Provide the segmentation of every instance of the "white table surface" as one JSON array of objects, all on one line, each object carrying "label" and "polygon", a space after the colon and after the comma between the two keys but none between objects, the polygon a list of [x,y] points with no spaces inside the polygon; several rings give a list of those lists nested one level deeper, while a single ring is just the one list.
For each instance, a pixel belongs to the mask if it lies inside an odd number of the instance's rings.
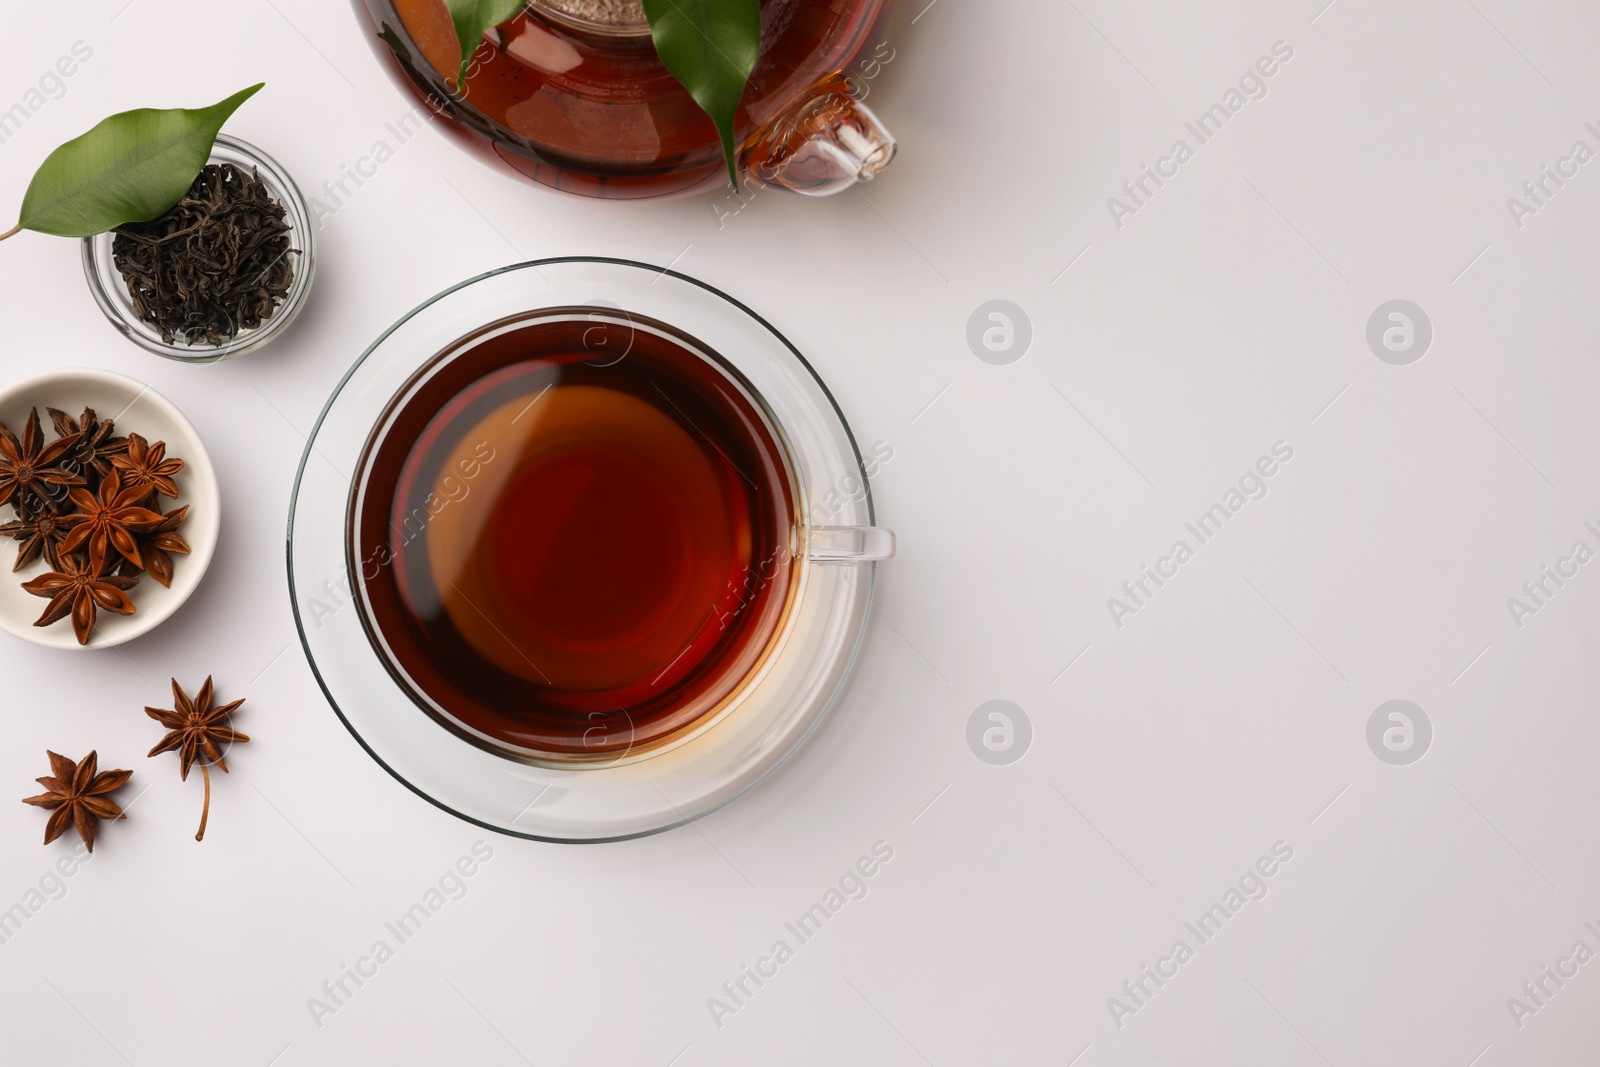
[{"label": "white table surface", "polygon": [[[817,202],[766,192],[720,226],[714,198],[645,205],[563,199],[482,167],[433,129],[409,141],[324,226],[312,304],[283,341],[229,364],[193,369],[145,355],[115,335],[88,298],[74,242],[25,234],[0,246],[6,374],[74,364],[117,369],[152,382],[196,422],[218,464],[227,512],[208,579],[173,621],[118,652],[78,655],[2,643],[0,784],[26,796],[49,748],[135,770],[132,813],[0,948],[0,1063],[9,1064],[938,1064],[1568,1065],[1592,1061],[1600,1027],[1600,961],[1562,963],[1578,940],[1600,952],[1600,740],[1592,646],[1600,631],[1600,563],[1587,564],[1519,627],[1506,602],[1600,525],[1594,291],[1600,280],[1600,162],[1588,162],[1518,225],[1506,202],[1600,121],[1600,9],[1572,0],[1142,2],[916,0],[897,11],[871,101],[903,142],[900,159],[868,192]],[[422,802],[369,760],[324,702],[297,642],[287,600],[282,536],[301,439],[344,369],[386,325],[448,284],[510,261],[576,253],[670,263],[747,301],[795,341],[825,376],[862,440],[893,447],[872,488],[899,541],[856,685],[813,746],[758,791],[693,827],[626,844],[571,848],[489,835]],[[269,85],[227,128],[275,154],[310,193],[367,154],[406,107],[340,0],[96,0],[11,6],[0,42],[0,109],[20,100],[77,40],[94,54],[0,149],[0,201],[15,203],[45,153],[115,109],[205,104],[259,78]],[[252,738],[214,784],[208,840],[193,842],[201,785],[143,754],[161,733],[140,709],[212,672]],[[27,900],[69,843],[40,848],[41,812],[0,802],[0,910]],[[1425,757],[1397,767],[1368,749],[1368,716],[1392,698],[1416,702],[1434,728]],[[992,366],[968,349],[967,318],[992,298],[1024,308],[1034,339],[1020,361]],[[1434,340],[1420,361],[1391,366],[1368,349],[1368,316],[1394,298],[1425,309]],[[967,747],[968,717],[996,698],[1025,709],[1033,740],[1021,761],[994,767]],[[785,929],[880,840],[894,857],[805,945]],[[1294,456],[1203,546],[1185,529],[1280,440]],[[482,839],[494,855],[405,945],[385,930]],[[1206,144],[1185,129],[1281,40],[1293,54]],[[1187,929],[1279,841],[1294,853],[1206,944]],[[1196,551],[1120,628],[1106,603],[1181,538]],[[1119,226],[1106,201],[1183,138],[1194,155]],[[714,1019],[707,1002],[784,939],[795,952],[734,1014]],[[382,939],[396,951],[330,1015],[307,1004]],[[1135,1002],[1122,991],[1182,939],[1194,955]],[[1535,1003],[1522,990],[1547,966],[1578,970]]]}]

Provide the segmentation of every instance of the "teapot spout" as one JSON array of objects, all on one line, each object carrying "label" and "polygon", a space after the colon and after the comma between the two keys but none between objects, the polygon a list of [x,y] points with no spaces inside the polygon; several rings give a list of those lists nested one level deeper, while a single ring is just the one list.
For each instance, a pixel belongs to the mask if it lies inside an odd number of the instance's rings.
[{"label": "teapot spout", "polygon": [[875,113],[852,92],[848,78],[838,76],[825,80],[755,133],[740,154],[745,177],[757,185],[783,189],[819,198],[836,194],[858,183],[870,181],[888,165],[897,151],[897,143]]}]

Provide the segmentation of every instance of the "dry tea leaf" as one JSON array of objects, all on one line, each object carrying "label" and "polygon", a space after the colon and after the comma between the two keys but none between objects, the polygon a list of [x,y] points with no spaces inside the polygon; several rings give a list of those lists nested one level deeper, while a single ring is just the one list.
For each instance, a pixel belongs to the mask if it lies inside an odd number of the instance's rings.
[{"label": "dry tea leaf", "polygon": [[169,212],[150,222],[118,226],[113,243],[113,262],[124,279],[139,319],[157,329],[165,342],[223,344],[244,330],[259,328],[288,296],[296,272],[285,206],[275,200],[260,177],[229,164],[206,165],[188,193]]}]

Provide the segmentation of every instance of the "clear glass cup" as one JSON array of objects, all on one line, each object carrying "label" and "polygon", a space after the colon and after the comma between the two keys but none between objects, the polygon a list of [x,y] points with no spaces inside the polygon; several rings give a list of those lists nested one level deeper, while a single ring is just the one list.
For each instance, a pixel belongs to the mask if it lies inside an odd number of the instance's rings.
[{"label": "clear glass cup", "polygon": [[279,163],[255,146],[227,135],[218,135],[208,162],[212,164],[228,163],[257,174],[273,198],[285,207],[294,273],[289,292],[272,316],[255,329],[242,330],[223,344],[167,342],[154,327],[139,318],[126,283],[113,261],[114,232],[107,232],[83,239],[82,259],[91,295],[116,330],[146,351],[185,363],[206,364],[232,358],[262,347],[285,331],[302,309],[311,289],[315,269],[314,228],[311,213],[299,188]]},{"label": "clear glass cup", "polygon": [[[671,271],[617,260],[567,259],[523,264],[475,278],[434,298],[393,326],[353,367],[325,408],[310,438],[297,479],[289,522],[290,587],[297,625],[315,674],[345,725],[380,763],[419,795],[470,821],[512,834],[554,841],[613,841],[663,830],[709,813],[749,789],[784,762],[814,730],[843,693],[866,633],[877,561],[893,555],[894,534],[876,526],[861,455],[834,400],[798,351],[753,312],[716,290]],[[421,372],[483,330],[549,309],[585,308],[601,319],[663,322],[727,360],[781,434],[797,503],[793,532],[797,565],[791,601],[761,663],[721,705],[668,743],[591,762],[551,759],[465,738],[447,727],[372,640],[364,620],[361,585],[351,574],[351,515],[373,430]],[[831,500],[824,524],[812,510],[823,495]]]}]

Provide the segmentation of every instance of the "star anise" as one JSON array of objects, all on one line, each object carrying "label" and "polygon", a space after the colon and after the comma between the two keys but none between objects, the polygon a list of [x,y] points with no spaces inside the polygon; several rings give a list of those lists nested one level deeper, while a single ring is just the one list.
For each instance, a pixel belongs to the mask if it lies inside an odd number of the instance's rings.
[{"label": "star anise", "polygon": [[54,775],[36,779],[48,792],[22,800],[26,803],[51,810],[43,843],[48,844],[60,837],[69,826],[75,826],[80,837],[92,854],[99,819],[124,819],[125,815],[120,807],[105,796],[125,784],[132,772],[128,770],[116,770],[97,773],[97,752],[92,751],[79,763],[51,751],[46,751]]},{"label": "star anise", "polygon": [[126,437],[113,436],[114,420],[101,421],[93,409],[86,406],[79,419],[75,420],[65,412],[52,408],[47,408],[57,435],[63,438],[79,434],[79,439],[72,451],[71,460],[67,465],[76,468],[81,475],[103,477],[111,471],[111,457],[127,452],[128,442]]},{"label": "star anise", "polygon": [[54,512],[46,508],[40,508],[34,513],[18,510],[25,517],[0,525],[0,536],[10,536],[21,543],[13,570],[19,571],[31,564],[42,555],[50,566],[57,571],[61,569],[60,545],[69,529]]},{"label": "star anise", "polygon": [[132,433],[127,437],[126,453],[112,457],[110,462],[121,473],[124,484],[144,487],[151,495],[150,504],[156,504],[157,494],[174,498],[179,494],[173,476],[185,467],[184,460],[177,458],[165,459],[166,446],[164,442],[149,443],[140,434]]},{"label": "star anise", "polygon": [[80,554],[63,554],[60,559],[61,570],[46,573],[22,585],[23,589],[32,595],[50,598],[46,608],[34,625],[47,626],[70,614],[75,635],[80,645],[87,644],[99,607],[125,616],[135,612],[135,607],[125,591],[137,585],[138,578],[107,574]]},{"label": "star anise", "polygon": [[25,502],[31,498],[42,502],[50,499],[51,487],[81,485],[83,480],[72,470],[59,465],[61,461],[78,442],[75,436],[62,437],[44,447],[37,409],[31,409],[21,440],[6,427],[0,424],[0,504],[11,502],[20,495]]},{"label": "star anise", "polygon": [[171,554],[189,554],[190,547],[177,530],[186,517],[188,505],[166,512],[159,523],[135,536],[143,563],[142,567],[125,558],[118,571],[125,575],[143,571],[164,587],[170,587],[173,563]]},{"label": "star anise", "polygon": [[164,517],[140,505],[148,490],[138,485],[123,487],[119,470],[114,469],[100,484],[97,496],[82,488],[73,488],[69,495],[76,512],[61,518],[71,528],[61,545],[61,552],[73,552],[86,545],[95,570],[100,570],[107,561],[112,550],[141,567],[144,563],[133,534],[146,530],[162,521]]},{"label": "star anise", "polygon": [[163,752],[177,750],[181,759],[180,778],[185,781],[193,763],[200,763],[205,786],[204,804],[196,840],[203,840],[209,812],[210,787],[208,766],[214,763],[226,774],[223,746],[235,742],[248,742],[250,738],[227,725],[227,718],[244,702],[244,698],[213,708],[213,680],[209,675],[194,699],[190,699],[174,678],[171,682],[175,709],[145,708],[147,715],[169,728],[171,732],[147,754],[152,757]]}]

